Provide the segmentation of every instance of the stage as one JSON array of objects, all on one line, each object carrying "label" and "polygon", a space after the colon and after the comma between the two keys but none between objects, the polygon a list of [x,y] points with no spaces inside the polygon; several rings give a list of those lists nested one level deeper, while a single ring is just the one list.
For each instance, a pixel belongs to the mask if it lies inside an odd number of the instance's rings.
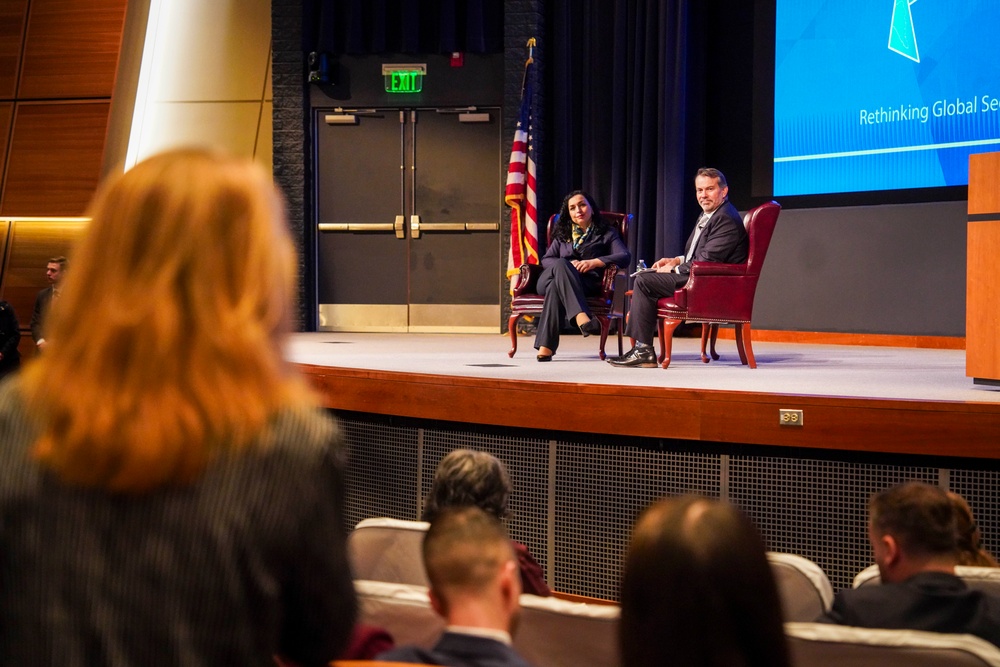
[{"label": "stage", "polygon": [[[1000,388],[978,385],[965,375],[965,353],[961,350],[755,342],[756,370],[741,365],[732,339],[718,341],[721,360],[705,364],[700,361],[698,339],[676,337],[669,369],[619,369],[598,360],[596,337],[564,336],[559,351],[551,363],[537,363],[531,337],[520,337],[517,355],[509,359],[506,335],[321,333],[294,335],[288,352],[322,391],[326,405],[334,409],[507,427],[683,440],[981,458],[1000,458]],[[780,424],[779,409],[803,410],[801,426]],[[617,340],[608,338],[608,355],[617,354]]]},{"label": "stage", "polygon": [[[511,535],[528,546],[544,568],[551,587],[566,592],[615,599],[621,562],[636,514],[657,497],[691,492],[734,501],[756,521],[771,550],[800,554],[821,565],[837,589],[849,586],[854,575],[872,562],[867,539],[867,503],[871,494],[903,480],[918,479],[958,491],[971,502],[988,548],[1000,552],[1000,506],[995,495],[1000,481],[1000,392],[967,379],[963,350],[754,342],[757,370],[740,365],[733,340],[719,340],[720,361],[701,363],[698,339],[676,338],[670,369],[617,369],[597,359],[597,339],[566,336],[553,362],[537,363],[529,336],[520,338],[518,354],[510,360],[506,335],[342,334],[295,334],[288,353],[321,391],[325,405],[337,411],[350,452],[348,525],[370,516],[418,519],[437,462],[458,446],[489,451],[505,462],[513,481]],[[779,409],[803,410],[803,426],[780,426]]]}]

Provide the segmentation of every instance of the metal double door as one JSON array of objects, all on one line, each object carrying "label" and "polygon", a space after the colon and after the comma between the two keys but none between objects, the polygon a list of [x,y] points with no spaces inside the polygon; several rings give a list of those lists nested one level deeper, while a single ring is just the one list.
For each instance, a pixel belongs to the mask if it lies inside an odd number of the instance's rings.
[{"label": "metal double door", "polygon": [[498,108],[424,109],[379,108],[346,110],[318,109],[315,121],[316,135],[318,328],[323,331],[498,332],[500,325],[502,180],[500,112]]}]

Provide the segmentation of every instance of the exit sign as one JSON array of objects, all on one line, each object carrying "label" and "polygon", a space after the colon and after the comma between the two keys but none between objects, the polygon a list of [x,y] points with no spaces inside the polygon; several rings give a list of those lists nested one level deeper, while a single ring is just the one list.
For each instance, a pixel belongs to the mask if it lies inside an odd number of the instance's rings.
[{"label": "exit sign", "polygon": [[423,79],[426,72],[426,64],[387,64],[382,67],[385,89],[386,93],[417,93],[422,91]]}]

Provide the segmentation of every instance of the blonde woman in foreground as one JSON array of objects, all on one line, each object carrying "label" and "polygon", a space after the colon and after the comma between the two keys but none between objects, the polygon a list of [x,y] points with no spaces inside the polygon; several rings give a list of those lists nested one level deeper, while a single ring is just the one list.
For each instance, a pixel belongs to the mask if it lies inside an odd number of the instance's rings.
[{"label": "blonde woman in foreground", "polygon": [[72,259],[74,269],[46,326],[46,352],[0,389],[0,663],[27,665],[268,665],[275,652],[300,665],[320,665],[339,655],[355,619],[355,599],[345,554],[342,516],[344,452],[336,425],[316,407],[312,395],[281,356],[295,283],[295,254],[285,226],[282,202],[268,175],[250,163],[189,149],[161,154],[102,185],[88,211],[92,221]]}]

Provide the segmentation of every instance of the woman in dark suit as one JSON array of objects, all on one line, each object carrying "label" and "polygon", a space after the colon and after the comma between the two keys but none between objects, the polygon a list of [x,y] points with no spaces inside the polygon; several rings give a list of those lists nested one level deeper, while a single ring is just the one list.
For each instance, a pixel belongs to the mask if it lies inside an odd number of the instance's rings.
[{"label": "woman in dark suit", "polygon": [[538,281],[537,288],[539,294],[545,295],[543,309],[538,325],[534,347],[538,350],[537,361],[550,361],[558,346],[560,330],[565,322],[572,321],[584,336],[601,332],[600,326],[587,307],[586,298],[600,293],[604,267],[610,263],[625,267],[631,259],[629,251],[617,230],[603,218],[592,197],[583,191],[577,190],[567,195],[562,203],[552,241],[541,261],[543,271]]}]

